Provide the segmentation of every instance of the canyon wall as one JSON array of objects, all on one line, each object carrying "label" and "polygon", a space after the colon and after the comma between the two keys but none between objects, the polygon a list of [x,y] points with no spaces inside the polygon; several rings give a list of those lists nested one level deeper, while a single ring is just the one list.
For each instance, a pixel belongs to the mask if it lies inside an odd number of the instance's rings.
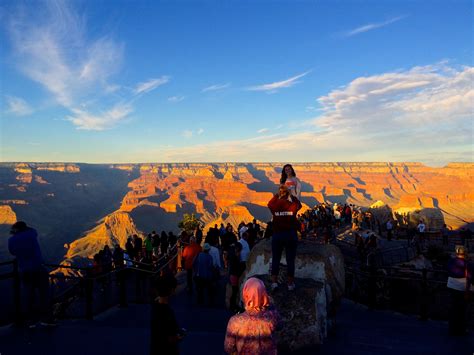
[{"label": "canyon wall", "polygon": [[[177,224],[184,213],[196,213],[207,226],[229,222],[235,226],[241,221],[250,221],[254,218],[264,223],[271,219],[266,204],[276,190],[283,164],[279,163],[163,164],[117,164],[105,165],[50,163],[1,163],[0,168],[0,258],[5,259],[6,251],[7,228],[15,220],[23,220],[39,230],[46,256],[56,261],[66,255],[67,259],[82,258],[90,256],[106,244],[124,246],[127,234],[164,230],[178,232]],[[430,208],[440,209],[448,225],[455,229],[474,222],[473,204],[474,198],[473,183],[474,163],[452,163],[440,168],[428,167],[420,163],[299,163],[293,165],[302,184],[302,200],[305,209],[321,202],[351,203],[362,206],[369,206],[380,201],[396,210]]]}]

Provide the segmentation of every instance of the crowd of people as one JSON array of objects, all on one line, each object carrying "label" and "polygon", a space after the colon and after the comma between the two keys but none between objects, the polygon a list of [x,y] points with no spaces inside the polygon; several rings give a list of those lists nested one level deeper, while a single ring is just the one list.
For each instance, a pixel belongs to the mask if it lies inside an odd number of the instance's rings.
[{"label": "crowd of people", "polygon": [[[169,305],[169,298],[177,286],[176,272],[183,269],[186,274],[186,289],[189,295],[197,294],[197,305],[203,305],[206,298],[210,305],[214,305],[217,287],[224,278],[231,290],[228,301],[229,308],[234,312],[228,323],[224,346],[224,350],[230,354],[276,354],[277,350],[274,333],[279,323],[278,311],[271,302],[267,292],[279,292],[281,285],[278,278],[282,253],[286,252],[287,272],[287,290],[292,293],[295,289],[295,262],[299,233],[306,238],[321,238],[329,244],[338,228],[350,226],[353,231],[355,246],[361,254],[377,247],[377,237],[373,231],[382,229],[370,212],[349,204],[339,205],[319,204],[299,215],[298,211],[302,208],[300,201],[301,185],[292,166],[288,164],[283,167],[279,188],[267,204],[273,218],[264,231],[255,219],[249,223],[241,222],[236,229],[229,223],[209,228],[205,236],[200,225],[191,232],[183,231],[178,238],[171,232],[152,232],[143,237],[136,235],[128,236],[124,249],[117,245],[113,250],[107,245],[93,257],[93,274],[101,274],[128,266],[141,267],[145,266],[158,267],[159,274],[154,281],[156,293],[152,303],[151,322],[151,354],[179,354],[178,344],[185,334],[185,330],[179,327],[172,309]],[[9,249],[12,255],[17,257],[21,279],[29,298],[37,288],[41,297],[47,298],[49,283],[47,272],[44,268],[36,231],[22,222],[17,222],[12,227]],[[465,303],[460,306],[461,292],[468,293],[473,283],[473,267],[467,260],[467,248],[456,249],[456,258],[449,265],[448,287],[455,303],[450,328],[453,334],[465,333]],[[271,284],[268,291],[261,280],[251,277],[245,281],[240,291],[241,280],[251,251],[260,240],[271,238],[272,252],[271,273]],[[388,241],[393,237],[395,222],[389,219],[384,226]],[[42,309],[41,319],[45,324],[52,323],[50,308],[45,305]],[[159,262],[171,255],[177,259],[176,265],[162,268]],[[422,239],[427,227],[421,220],[414,232]]]}]

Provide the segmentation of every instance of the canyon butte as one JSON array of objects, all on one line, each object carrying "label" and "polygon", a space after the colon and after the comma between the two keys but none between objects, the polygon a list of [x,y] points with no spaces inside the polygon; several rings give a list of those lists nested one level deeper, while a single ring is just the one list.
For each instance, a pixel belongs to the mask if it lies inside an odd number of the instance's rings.
[{"label": "canyon butte", "polygon": [[[208,226],[229,222],[235,226],[242,221],[248,222],[255,218],[263,223],[267,222],[271,217],[266,205],[276,191],[283,163],[214,163],[92,164],[58,163],[0,163],[0,261],[10,259],[7,249],[8,230],[15,221],[22,220],[38,230],[45,259],[49,262],[77,263],[93,255],[105,245],[125,244],[127,236],[135,233],[167,230],[178,232],[177,225],[185,213],[194,213]],[[293,165],[302,184],[301,200],[305,209],[322,202],[355,204],[359,206],[388,205],[394,211],[413,211],[426,208],[439,209],[449,227],[456,229],[470,225],[474,220],[473,204],[474,200],[474,163],[451,163],[439,168],[429,167],[419,163],[298,163]]]}]

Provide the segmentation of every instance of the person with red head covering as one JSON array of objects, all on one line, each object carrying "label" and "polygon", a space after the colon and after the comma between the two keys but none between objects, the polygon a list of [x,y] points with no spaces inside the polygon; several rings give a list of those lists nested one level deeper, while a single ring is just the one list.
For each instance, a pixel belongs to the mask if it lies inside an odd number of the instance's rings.
[{"label": "person with red head covering", "polygon": [[227,354],[247,354],[258,355],[269,354],[273,355],[277,353],[276,343],[273,334],[276,328],[278,321],[278,315],[276,311],[270,307],[270,300],[266,291],[265,286],[262,281],[256,278],[249,278],[243,287],[242,296],[245,312],[234,316],[229,320],[224,344],[224,349]]}]

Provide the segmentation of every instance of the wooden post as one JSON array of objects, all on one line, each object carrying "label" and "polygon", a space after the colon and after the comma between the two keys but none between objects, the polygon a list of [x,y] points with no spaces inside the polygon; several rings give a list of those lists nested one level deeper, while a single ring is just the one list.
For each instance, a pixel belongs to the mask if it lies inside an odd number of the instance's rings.
[{"label": "wooden post", "polygon": [[120,269],[122,270],[118,270],[117,274],[119,283],[119,306],[123,308],[128,307],[127,298],[126,279],[126,275],[127,269],[125,268]]},{"label": "wooden post", "polygon": [[428,318],[428,290],[427,273],[427,269],[423,267],[422,274],[421,293],[420,314],[420,320],[427,320]]},{"label": "wooden post", "polygon": [[85,281],[85,288],[86,308],[86,319],[89,320],[93,320],[93,292],[94,280],[91,278],[86,278]]}]

